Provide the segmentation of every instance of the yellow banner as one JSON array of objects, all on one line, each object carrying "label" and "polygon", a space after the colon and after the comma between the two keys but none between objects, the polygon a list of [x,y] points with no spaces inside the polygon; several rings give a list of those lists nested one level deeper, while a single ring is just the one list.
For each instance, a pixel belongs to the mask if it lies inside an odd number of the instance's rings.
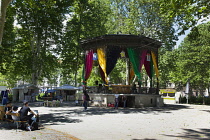
[{"label": "yellow banner", "polygon": [[152,58],[152,59],[154,66],[157,79],[159,76],[158,68],[157,65],[156,56],[154,52],[152,51],[151,50]]},{"label": "yellow banner", "polygon": [[99,65],[100,65],[105,75],[105,80],[108,85],[107,75],[106,70],[106,57],[105,48],[99,48],[97,49],[98,59]]}]

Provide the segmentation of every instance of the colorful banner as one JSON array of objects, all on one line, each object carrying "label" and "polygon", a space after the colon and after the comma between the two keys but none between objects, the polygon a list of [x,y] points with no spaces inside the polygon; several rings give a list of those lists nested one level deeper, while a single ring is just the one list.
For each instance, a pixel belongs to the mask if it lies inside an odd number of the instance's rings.
[{"label": "colorful banner", "polygon": [[106,55],[105,48],[98,48],[97,51],[98,57],[98,61],[100,66],[104,73],[105,77],[106,84],[107,82],[108,84],[106,69]]},{"label": "colorful banner", "polygon": [[156,56],[154,52],[152,51],[151,50],[152,58],[152,59],[154,66],[157,79],[159,76],[159,74],[158,69]]},{"label": "colorful banner", "polygon": [[127,48],[128,54],[134,70],[134,72],[138,78],[139,81],[141,81],[141,75],[139,69],[139,58],[136,51],[135,51],[131,48]]},{"label": "colorful banner", "polygon": [[88,50],[90,51],[86,51],[85,56],[85,64],[83,70],[83,76],[82,74],[83,80],[83,85],[86,85],[87,81],[90,76],[93,66],[93,50]]},{"label": "colorful banner", "polygon": [[119,48],[117,48],[113,46],[108,46],[106,50],[106,71],[108,76],[114,68],[116,64],[118,59],[120,56],[121,49]]},{"label": "colorful banner", "polygon": [[139,70],[141,71],[143,65],[147,54],[148,50],[143,50],[140,57],[140,65]]}]

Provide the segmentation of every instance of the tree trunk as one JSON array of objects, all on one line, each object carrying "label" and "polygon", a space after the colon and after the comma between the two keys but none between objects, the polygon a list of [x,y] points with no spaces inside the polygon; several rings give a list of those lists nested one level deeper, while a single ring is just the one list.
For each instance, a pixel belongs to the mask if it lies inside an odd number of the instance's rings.
[{"label": "tree trunk", "polygon": [[4,26],[6,21],[6,11],[8,6],[12,0],[1,0],[0,3],[1,1],[0,9],[1,7],[0,12],[0,46],[1,46],[3,35]]},{"label": "tree trunk", "polygon": [[40,40],[41,41],[39,37],[39,35],[34,35],[34,38],[31,43],[32,49],[32,56],[33,54],[32,59],[32,84],[36,86],[37,86],[39,77],[41,72],[41,67],[40,69],[41,65],[40,67],[38,60],[40,56],[40,45],[41,47],[40,42],[41,44]]},{"label": "tree trunk", "polygon": [[[74,86],[77,87],[77,78],[78,70],[78,66],[76,64],[76,69],[75,73],[74,77],[75,76],[74,78],[75,84]],[[77,52],[76,56],[77,54],[76,58],[76,62],[78,65],[79,59],[79,49],[77,47]]]}]

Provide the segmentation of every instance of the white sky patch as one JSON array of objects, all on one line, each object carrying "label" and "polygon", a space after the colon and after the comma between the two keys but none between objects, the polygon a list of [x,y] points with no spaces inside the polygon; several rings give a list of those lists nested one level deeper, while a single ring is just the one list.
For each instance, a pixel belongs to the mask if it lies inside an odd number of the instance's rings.
[{"label": "white sky patch", "polygon": [[19,25],[16,19],[13,24],[15,27],[20,28],[21,28],[21,27],[20,23]]},{"label": "white sky patch", "polygon": [[70,14],[65,14],[66,18],[67,19],[62,22],[62,23],[64,26],[65,28],[68,21],[71,17]]}]

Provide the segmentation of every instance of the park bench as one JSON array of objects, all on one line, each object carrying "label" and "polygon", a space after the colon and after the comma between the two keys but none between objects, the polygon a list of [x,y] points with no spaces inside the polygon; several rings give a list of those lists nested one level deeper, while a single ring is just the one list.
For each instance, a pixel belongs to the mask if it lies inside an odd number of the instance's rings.
[{"label": "park bench", "polygon": [[[15,123],[16,127],[16,133],[17,131],[17,130],[20,124],[24,125],[25,126],[27,122],[27,121],[14,120],[6,119],[5,120],[12,123]],[[20,114],[18,113],[10,113],[7,115],[11,115],[15,116],[20,117]]]}]

